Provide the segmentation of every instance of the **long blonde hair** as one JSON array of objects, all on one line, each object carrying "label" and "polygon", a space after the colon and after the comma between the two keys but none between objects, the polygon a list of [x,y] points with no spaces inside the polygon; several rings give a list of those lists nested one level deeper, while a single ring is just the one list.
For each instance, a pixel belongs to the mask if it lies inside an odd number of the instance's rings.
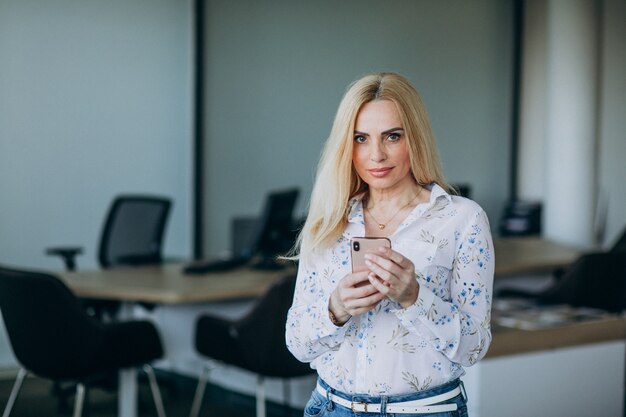
[{"label": "long blonde hair", "polygon": [[367,75],[350,85],[339,105],[330,134],[324,146],[311,196],[307,218],[292,253],[303,254],[329,246],[340,237],[347,224],[349,199],[368,190],[366,185],[357,174],[352,163],[355,120],[363,104],[377,100],[389,100],[395,103],[406,134],[412,174],[418,184],[423,185],[434,182],[451,192],[451,189],[444,179],[437,147],[426,110],[419,94],[407,79],[399,74],[382,72]]}]

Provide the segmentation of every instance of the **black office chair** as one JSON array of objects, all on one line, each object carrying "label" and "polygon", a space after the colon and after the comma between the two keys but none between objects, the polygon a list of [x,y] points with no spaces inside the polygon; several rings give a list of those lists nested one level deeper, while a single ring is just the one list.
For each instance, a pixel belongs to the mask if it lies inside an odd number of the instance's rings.
[{"label": "black office chair", "polygon": [[[199,318],[196,325],[195,342],[197,351],[204,356],[258,374],[256,403],[257,417],[265,417],[264,381],[266,377],[291,378],[310,374],[314,372],[309,365],[296,360],[286,348],[285,335],[285,325],[288,311],[292,303],[295,285],[295,277],[290,275],[285,277],[274,283],[246,316],[236,321],[205,315]],[[195,417],[199,415],[209,371],[214,365],[210,361],[201,374],[192,407],[190,416]],[[289,397],[288,386],[285,380],[285,397]]]},{"label": "black office chair", "polygon": [[470,184],[466,183],[452,183],[454,184],[450,184],[450,185],[455,191],[457,195],[468,198],[472,198],[472,188]]},{"label": "black office chair", "polygon": [[163,356],[161,341],[154,325],[146,321],[132,321],[113,323],[103,323],[86,314],[79,301],[64,283],[54,276],[45,273],[21,271],[0,267],[0,307],[11,346],[21,367],[2,416],[8,417],[16,400],[25,376],[30,373],[55,381],[76,381],[76,396],[73,417],[81,416],[86,388],[92,382],[103,376],[124,368],[143,366],[147,374],[159,417],[165,417],[163,405],[154,373],[148,363]]},{"label": "black office chair", "polygon": [[[101,267],[105,268],[120,265],[140,265],[160,263],[162,259],[162,244],[166,224],[171,205],[171,200],[163,197],[130,195],[122,195],[115,198],[110,207],[105,221],[99,245],[98,258]],[[82,248],[74,247],[56,247],[47,249],[47,254],[61,257],[68,271],[74,270],[76,265],[76,256],[82,252]]]},{"label": "black office chair", "polygon": [[626,228],[625,228],[620,236],[614,243],[609,251],[609,252],[616,253],[626,253]]},{"label": "black office chair", "polygon": [[[538,293],[520,292],[525,296],[533,299],[539,304],[567,304],[577,307],[586,307],[602,309],[611,312],[620,312],[626,309],[626,258],[623,253],[606,252],[582,255],[566,270],[560,280],[548,289]],[[521,293],[508,291],[504,295],[519,296]],[[500,292],[497,296],[504,296]]]},{"label": "black office chair", "polygon": [[[171,205],[171,200],[167,198],[154,196],[122,195],[115,198],[107,214],[99,244],[98,255],[99,264],[103,268],[125,265],[137,265],[158,264],[162,262],[162,247],[165,229]],[[84,302],[86,309],[95,316],[102,317],[115,317],[120,304],[114,301],[88,300]],[[76,268],[76,256],[82,252],[82,248],[74,247],[56,247],[47,249],[46,254],[60,256],[63,260],[67,270],[71,271]]]},{"label": "black office chair", "polygon": [[[565,279],[571,280],[572,275],[580,274],[580,268],[576,263],[566,268],[560,268],[553,271],[554,284],[548,288],[540,292],[513,288],[501,288],[496,294],[497,297],[508,298],[527,298],[541,300],[548,294],[551,294],[555,289],[560,287]],[[626,257],[626,228],[610,249],[604,253],[616,254],[609,262],[613,265],[619,268],[618,257]],[[579,261],[586,255],[582,255],[578,260]],[[589,262],[587,259],[582,262]],[[602,253],[598,253],[595,255],[601,255]],[[573,269],[575,271],[569,271]],[[590,253],[589,255],[594,255]]]},{"label": "black office chair", "polygon": [[623,312],[626,308],[626,258],[623,253],[612,253],[598,253],[583,255],[567,270],[558,284],[545,292],[539,297],[538,302],[545,304],[560,304],[565,303],[577,307],[586,307],[602,309],[615,313]]}]

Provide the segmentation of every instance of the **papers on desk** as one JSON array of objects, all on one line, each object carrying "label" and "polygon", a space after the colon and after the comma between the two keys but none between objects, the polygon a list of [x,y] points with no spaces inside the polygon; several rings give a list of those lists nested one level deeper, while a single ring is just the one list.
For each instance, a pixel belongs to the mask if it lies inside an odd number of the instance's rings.
[{"label": "papers on desk", "polygon": [[492,310],[492,319],[493,323],[504,327],[508,327],[526,330],[535,330],[568,325],[588,321],[605,319],[614,316],[610,313],[603,310],[565,305],[538,305],[529,300],[521,299],[505,299],[495,301]]}]

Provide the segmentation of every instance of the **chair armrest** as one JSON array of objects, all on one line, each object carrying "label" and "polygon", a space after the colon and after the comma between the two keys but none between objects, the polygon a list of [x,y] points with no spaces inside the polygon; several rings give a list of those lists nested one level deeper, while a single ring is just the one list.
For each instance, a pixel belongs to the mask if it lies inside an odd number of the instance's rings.
[{"label": "chair armrest", "polygon": [[159,256],[140,254],[137,255],[133,254],[127,254],[129,255],[120,256],[115,259],[115,265],[143,266],[147,265],[160,264],[162,263],[161,257]]},{"label": "chair armrest", "polygon": [[45,250],[46,255],[56,256],[60,256],[64,262],[65,266],[68,271],[72,271],[76,269],[76,256],[83,253],[83,247],[50,247]]}]

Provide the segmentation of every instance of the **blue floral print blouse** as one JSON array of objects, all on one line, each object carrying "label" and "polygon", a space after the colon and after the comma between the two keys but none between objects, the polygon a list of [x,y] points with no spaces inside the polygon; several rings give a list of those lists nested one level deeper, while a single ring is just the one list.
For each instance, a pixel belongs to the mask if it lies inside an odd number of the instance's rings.
[{"label": "blue floral print blouse", "polygon": [[444,384],[463,375],[463,367],[473,365],[484,356],[491,342],[490,315],[494,269],[494,251],[487,216],[479,205],[468,199],[447,194],[440,186],[432,184],[430,202],[417,205],[390,237],[393,249],[413,262],[420,287],[418,298],[412,306],[404,309],[396,302],[385,299],[372,310],[362,315],[353,317],[341,327],[334,326],[328,316],[328,299],[341,278],[351,272],[350,237],[364,236],[365,230],[361,197],[351,199],[347,228],[335,244],[318,252],[301,254],[293,303],[289,311],[286,327],[287,348],[301,361],[308,362],[331,387],[347,393],[375,395],[390,395],[412,393]]}]

